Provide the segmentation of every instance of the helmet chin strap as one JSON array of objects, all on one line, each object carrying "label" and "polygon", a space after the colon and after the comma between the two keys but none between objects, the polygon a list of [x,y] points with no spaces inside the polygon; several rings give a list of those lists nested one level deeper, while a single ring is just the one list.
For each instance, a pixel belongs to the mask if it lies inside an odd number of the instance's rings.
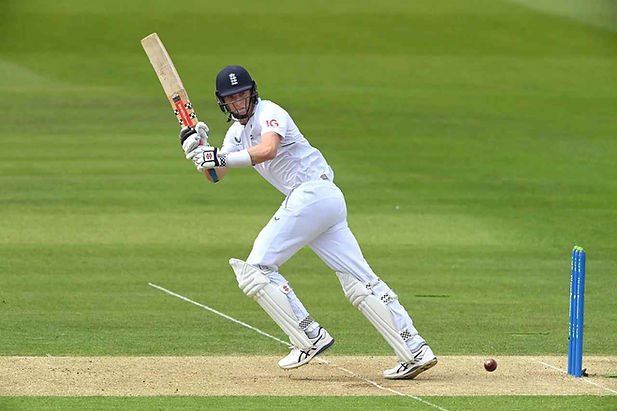
[{"label": "helmet chin strap", "polygon": [[253,110],[252,110],[248,113],[245,115],[240,116],[230,110],[229,111],[227,122],[231,121],[232,120],[240,122],[247,119],[251,117],[253,113]]},{"label": "helmet chin strap", "polygon": [[241,122],[250,118],[254,113],[254,109],[257,102],[253,95],[247,98],[249,98],[249,108],[246,115],[240,115],[230,109],[228,104],[227,107],[228,113],[228,117],[227,122],[231,121],[232,120],[236,121]]}]

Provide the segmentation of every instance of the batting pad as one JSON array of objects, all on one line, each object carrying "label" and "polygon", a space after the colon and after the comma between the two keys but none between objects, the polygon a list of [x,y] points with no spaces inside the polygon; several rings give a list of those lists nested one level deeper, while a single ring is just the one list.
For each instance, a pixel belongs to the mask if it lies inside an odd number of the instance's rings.
[{"label": "batting pad", "polygon": [[[413,362],[413,358],[412,353],[394,325],[391,312],[388,305],[370,291],[365,284],[359,281],[351,274],[336,272],[337,276],[342,286],[345,295],[354,306],[358,308],[361,312],[379,332],[393,349],[400,362]],[[390,290],[391,297],[396,298],[396,295]]]},{"label": "batting pad", "polygon": [[275,322],[289,337],[292,344],[301,350],[308,351],[313,345],[304,331],[299,327],[299,323],[293,311],[286,294],[281,291],[280,288],[272,284],[267,276],[259,269],[241,260],[232,258],[228,261],[235,273],[239,286],[246,295],[254,299]]}]

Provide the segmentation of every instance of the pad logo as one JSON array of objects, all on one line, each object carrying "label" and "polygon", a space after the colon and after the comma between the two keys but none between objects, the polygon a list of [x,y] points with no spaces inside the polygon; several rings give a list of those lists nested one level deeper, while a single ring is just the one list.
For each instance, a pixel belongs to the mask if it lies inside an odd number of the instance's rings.
[{"label": "pad logo", "polygon": [[210,152],[207,152],[205,156],[207,160],[212,160],[213,156],[214,155]]},{"label": "pad logo", "polygon": [[292,291],[291,288],[288,283],[284,283],[286,284],[281,285],[281,290],[284,294],[288,295],[287,294]]},{"label": "pad logo", "polygon": [[231,85],[237,85],[238,83],[238,81],[235,73],[230,73],[229,76],[230,81]]}]

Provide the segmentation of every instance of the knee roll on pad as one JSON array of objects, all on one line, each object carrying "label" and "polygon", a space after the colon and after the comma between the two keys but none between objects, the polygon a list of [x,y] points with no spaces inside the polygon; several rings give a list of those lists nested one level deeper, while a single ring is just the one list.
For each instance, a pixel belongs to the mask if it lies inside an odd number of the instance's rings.
[{"label": "knee roll on pad", "polygon": [[305,332],[301,329],[287,297],[278,287],[272,284],[267,276],[260,269],[241,260],[232,258],[229,262],[235,273],[239,286],[246,295],[254,299],[289,337],[292,344],[300,349],[305,351],[311,348],[312,344]]},{"label": "knee roll on pad", "polygon": [[393,349],[401,362],[409,362],[413,361],[412,353],[398,331],[394,323],[388,303],[397,299],[396,294],[390,289],[386,287],[379,287],[386,290],[379,295],[375,295],[371,289],[371,285],[358,281],[352,274],[336,272],[337,276],[342,286],[345,295],[353,305],[361,311],[361,312],[379,332]]}]

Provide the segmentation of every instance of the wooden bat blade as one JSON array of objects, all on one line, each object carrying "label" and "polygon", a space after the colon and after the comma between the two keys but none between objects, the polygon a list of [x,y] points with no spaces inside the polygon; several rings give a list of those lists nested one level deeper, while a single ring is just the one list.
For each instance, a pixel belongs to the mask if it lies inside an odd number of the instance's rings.
[{"label": "wooden bat blade", "polygon": [[180,125],[192,127],[196,124],[198,120],[180,77],[167,51],[162,42],[156,33],[152,33],[141,40],[141,43],[153,67],[178,120]]},{"label": "wooden bat blade", "polygon": [[[141,43],[151,63],[164,90],[168,100],[174,110],[174,114],[178,120],[181,127],[194,127],[198,121],[197,116],[194,110],[178,73],[167,51],[159,37],[156,33],[152,33],[141,40]],[[214,183],[218,181],[218,176],[215,169],[207,169],[211,179]]]}]

